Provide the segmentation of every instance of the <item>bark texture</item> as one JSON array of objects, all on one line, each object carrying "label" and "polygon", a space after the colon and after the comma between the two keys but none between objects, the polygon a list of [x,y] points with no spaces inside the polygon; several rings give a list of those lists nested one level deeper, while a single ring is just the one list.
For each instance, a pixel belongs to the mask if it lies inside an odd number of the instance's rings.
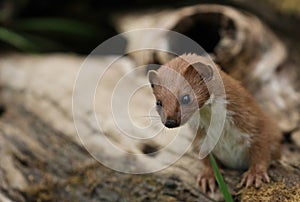
[{"label": "bark texture", "polygon": [[[96,127],[88,121],[91,114],[82,110],[82,118],[86,120],[86,133],[80,136],[84,143],[84,147],[78,137],[72,119],[72,91],[76,76],[83,59],[77,56],[56,54],[39,56],[35,55],[26,56],[16,55],[2,56],[0,61],[1,81],[1,99],[4,107],[0,121],[1,128],[0,155],[0,200],[5,201],[205,201],[222,200],[222,195],[218,192],[213,195],[203,195],[195,183],[200,169],[197,154],[191,150],[171,166],[154,174],[136,175],[120,173],[105,167],[91,157],[86,148],[93,154],[101,154],[121,168],[126,167],[132,162],[132,166],[151,166],[163,164],[166,160],[177,155],[178,148],[187,140],[190,131],[186,130],[187,136],[179,136],[178,144],[153,156],[149,154],[152,149],[164,147],[174,136],[174,131],[165,131],[164,136],[149,142],[134,142],[127,144],[126,139],[118,134],[118,130],[109,116],[111,112],[100,107],[104,104],[103,93],[111,93],[117,79],[133,67],[133,62],[128,58],[124,58],[114,64],[110,73],[117,78],[109,77],[103,81],[105,85],[96,96],[96,101],[103,100],[95,105],[101,108],[95,111],[98,117],[104,116],[103,131],[99,132]],[[262,200],[273,201],[275,192],[276,197],[288,201],[299,201],[299,191],[300,175],[299,164],[300,160],[298,147],[293,144],[284,143],[283,160],[272,165],[270,172],[272,183],[265,185],[259,189],[252,188],[239,190],[235,187],[241,178],[241,172],[225,170],[225,179],[236,199],[242,201],[257,201]],[[145,156],[144,160],[138,163],[127,154],[120,156],[115,156],[101,140],[104,136],[108,138],[115,144],[125,148],[130,152],[137,153],[138,151]],[[141,104],[135,106],[134,111],[142,112],[155,102],[149,89],[136,101]],[[95,69],[105,67],[109,64],[110,56],[92,59]],[[130,80],[128,84],[147,79],[143,76],[136,75],[136,79]],[[148,129],[150,135],[153,129]]]}]

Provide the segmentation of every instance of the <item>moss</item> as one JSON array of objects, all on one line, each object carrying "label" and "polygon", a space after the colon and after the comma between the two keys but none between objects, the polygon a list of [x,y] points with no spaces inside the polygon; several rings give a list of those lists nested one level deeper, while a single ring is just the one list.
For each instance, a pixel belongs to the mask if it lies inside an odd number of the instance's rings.
[{"label": "moss", "polygon": [[247,188],[244,189],[241,196],[241,202],[261,202],[259,201],[268,202],[299,202],[300,200],[300,183],[299,183],[294,186],[288,186],[282,182],[276,182],[269,184],[264,184],[261,188],[257,189],[253,187]]}]

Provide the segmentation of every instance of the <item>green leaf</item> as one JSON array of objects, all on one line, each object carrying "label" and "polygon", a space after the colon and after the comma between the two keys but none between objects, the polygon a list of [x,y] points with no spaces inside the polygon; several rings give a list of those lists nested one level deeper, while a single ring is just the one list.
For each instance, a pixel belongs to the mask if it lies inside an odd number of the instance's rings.
[{"label": "green leaf", "polygon": [[22,33],[22,36],[26,37],[26,38],[35,44],[39,44],[39,47],[41,52],[50,51],[66,51],[70,50],[70,47],[68,47],[65,45],[47,37],[39,35],[28,33]]},{"label": "green leaf", "polygon": [[36,45],[21,35],[17,33],[2,27],[0,27],[0,41],[2,41],[23,51],[38,51],[39,49]]},{"label": "green leaf", "polygon": [[76,35],[86,37],[95,37],[97,34],[96,30],[92,27],[86,24],[73,20],[58,18],[28,18],[30,19],[26,19],[15,21],[12,26],[16,29],[28,31],[35,31],[50,32],[54,32],[64,34]]},{"label": "green leaf", "polygon": [[226,202],[233,202],[233,200],[231,194],[230,194],[227,186],[218,168],[218,166],[212,154],[210,153],[209,155],[210,161],[212,165],[217,181],[217,182],[219,186],[221,191],[222,191],[224,198]]}]

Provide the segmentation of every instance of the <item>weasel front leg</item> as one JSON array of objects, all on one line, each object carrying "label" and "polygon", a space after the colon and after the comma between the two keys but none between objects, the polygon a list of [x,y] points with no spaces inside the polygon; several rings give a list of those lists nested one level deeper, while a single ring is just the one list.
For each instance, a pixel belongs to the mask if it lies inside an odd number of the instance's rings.
[{"label": "weasel front leg", "polygon": [[206,156],[205,158],[201,160],[202,166],[201,172],[198,176],[197,181],[198,184],[201,188],[204,193],[206,193],[208,187],[209,191],[214,192],[216,188],[216,181],[213,169],[210,162],[209,157],[210,156]]},{"label": "weasel front leg", "polygon": [[250,148],[250,165],[249,169],[243,174],[242,182],[241,180],[240,187],[246,184],[246,188],[253,185],[258,188],[262,183],[263,182],[270,182],[270,179],[267,172],[270,161],[271,155],[270,146],[270,142],[268,141],[261,141],[263,140],[260,138],[265,138],[263,137],[259,137],[260,139],[257,141],[254,140]]}]

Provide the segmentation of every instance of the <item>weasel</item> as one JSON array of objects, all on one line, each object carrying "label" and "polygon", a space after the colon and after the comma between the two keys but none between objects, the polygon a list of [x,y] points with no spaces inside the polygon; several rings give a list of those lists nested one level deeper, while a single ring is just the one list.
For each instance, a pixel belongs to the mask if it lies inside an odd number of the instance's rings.
[{"label": "weasel", "polygon": [[[259,187],[264,182],[268,183],[270,180],[267,172],[271,159],[280,159],[280,145],[281,133],[271,118],[263,111],[250,93],[237,81],[224,72],[209,59],[205,57],[193,54],[185,54],[171,60],[166,64],[160,67],[157,71],[153,70],[149,71],[148,76],[156,101],[156,107],[162,122],[166,127],[170,128],[179,127],[187,122],[197,110],[200,114],[200,122],[198,135],[201,142],[204,139],[206,134],[199,132],[208,130],[211,113],[211,108],[214,103],[212,100],[220,98],[225,103],[226,117],[224,127],[220,138],[212,152],[219,164],[232,169],[246,170],[239,185]],[[216,187],[216,183],[213,170],[207,155],[202,161],[202,169],[198,177],[197,182],[205,193],[207,190],[214,191]],[[217,75],[219,74],[224,86],[225,99],[219,92],[210,95],[209,89],[214,87]]]}]

